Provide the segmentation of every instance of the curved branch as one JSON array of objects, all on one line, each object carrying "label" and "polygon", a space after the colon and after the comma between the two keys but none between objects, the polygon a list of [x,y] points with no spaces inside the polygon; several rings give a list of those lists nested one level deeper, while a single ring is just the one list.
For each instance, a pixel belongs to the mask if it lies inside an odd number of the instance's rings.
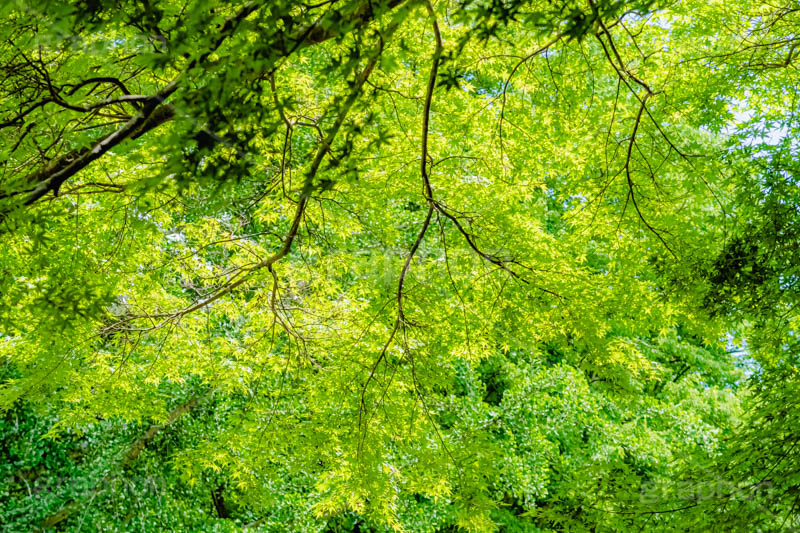
[{"label": "curved branch", "polygon": [[373,53],[366,66],[357,77],[346,100],[340,109],[335,121],[317,150],[313,161],[305,177],[300,197],[295,209],[290,228],[283,240],[281,248],[272,255],[240,271],[243,275],[206,298],[195,303],[181,310],[170,313],[163,313],[147,315],[137,315],[129,318],[166,318],[162,325],[171,320],[178,319],[207,306],[228,294],[249,280],[253,272],[266,268],[271,272],[274,265],[288,254],[296,237],[309,200],[315,189],[314,181],[324,157],[329,153],[332,144],[346,118],[359,96],[367,79],[374,69],[383,50],[385,40],[389,38],[400,24],[396,23],[389,27],[380,38],[378,49]]}]

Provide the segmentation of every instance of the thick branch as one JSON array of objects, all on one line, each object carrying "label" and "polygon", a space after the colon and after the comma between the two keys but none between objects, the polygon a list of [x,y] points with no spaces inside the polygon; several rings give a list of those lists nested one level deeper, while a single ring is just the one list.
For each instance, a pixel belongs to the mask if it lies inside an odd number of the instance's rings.
[{"label": "thick branch", "polygon": [[[22,179],[24,190],[0,192],[0,200],[19,197],[12,205],[0,208],[0,216],[7,214],[17,207],[31,205],[49,193],[57,194],[62,184],[119,144],[128,139],[135,139],[175,117],[175,108],[164,101],[178,89],[178,84],[184,77],[183,73],[156,95],[147,97],[141,111],[117,130],[101,139],[91,146],[72,151],[60,157],[42,169],[35,172]],[[402,0],[392,0],[387,3],[384,11],[376,12],[372,2],[365,2],[336,24],[327,24],[328,20],[342,16],[341,12],[331,12],[312,24],[290,36],[278,35],[269,47],[284,51],[282,56],[275,60],[265,71],[273,70],[280,60],[303,48],[321,43],[341,35],[343,31],[347,31],[364,26],[373,20],[375,16],[398,6]],[[220,35],[209,50],[190,62],[185,72],[201,63],[228,38],[234,33],[238,24],[258,9],[261,4],[252,4],[227,21],[220,31]],[[287,40],[294,44],[289,49],[286,45]],[[135,101],[142,103],[142,98],[136,97]]]}]

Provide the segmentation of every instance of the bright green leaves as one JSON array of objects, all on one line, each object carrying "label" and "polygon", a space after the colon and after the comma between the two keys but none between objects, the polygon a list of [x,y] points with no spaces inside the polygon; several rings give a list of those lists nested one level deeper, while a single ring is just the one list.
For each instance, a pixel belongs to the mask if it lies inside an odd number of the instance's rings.
[{"label": "bright green leaves", "polygon": [[[767,65],[794,57],[793,46],[764,36],[773,31],[794,42],[794,12],[748,6],[751,23],[772,15],[774,24],[748,36],[759,44],[743,56],[735,9],[719,2],[653,8],[651,2],[436,2],[444,50],[428,110],[426,97],[434,43],[430,12],[414,2],[101,2],[73,8],[54,3],[51,29],[27,27],[17,9],[2,28],[4,64],[0,206],[6,233],[0,248],[0,352],[11,375],[3,383],[0,407],[9,408],[20,398],[52,407],[58,423],[51,435],[77,427],[113,440],[159,425],[137,456],[109,469],[157,468],[177,487],[162,504],[148,498],[142,524],[172,514],[201,529],[257,522],[265,530],[388,530],[629,531],[654,523],[674,529],[707,523],[707,515],[663,516],[684,480],[704,479],[722,457],[734,458],[745,473],[730,483],[753,484],[776,464],[771,483],[784,494],[775,509],[792,515],[794,414],[789,405],[796,377],[790,355],[796,344],[796,151],[789,105],[769,95],[794,88],[794,80]],[[755,398],[743,386],[751,355],[771,370]],[[75,31],[84,45],[38,47],[34,37]],[[129,524],[105,505],[86,525]],[[738,429],[750,404],[768,424]],[[424,169],[431,197],[420,173],[423,116],[428,116]],[[770,135],[787,139],[747,148],[743,140]],[[737,107],[754,115],[736,137]],[[761,440],[775,446],[749,461],[747,454]],[[136,130],[124,129],[134,115],[145,121]],[[200,405],[181,411],[191,397]]]}]

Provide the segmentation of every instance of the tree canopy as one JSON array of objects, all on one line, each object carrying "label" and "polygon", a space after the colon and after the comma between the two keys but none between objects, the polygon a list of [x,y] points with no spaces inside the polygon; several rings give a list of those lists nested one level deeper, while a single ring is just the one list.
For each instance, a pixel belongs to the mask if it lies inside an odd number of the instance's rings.
[{"label": "tree canopy", "polygon": [[793,2],[698,0],[360,0],[17,0],[0,5],[0,525],[8,530],[163,531],[790,531],[800,527],[800,314],[800,192],[797,123],[800,10]]}]

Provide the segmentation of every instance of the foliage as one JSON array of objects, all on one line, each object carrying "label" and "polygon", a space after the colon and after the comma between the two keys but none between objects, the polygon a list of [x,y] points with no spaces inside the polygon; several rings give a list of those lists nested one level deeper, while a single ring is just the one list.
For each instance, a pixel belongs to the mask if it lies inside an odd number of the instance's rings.
[{"label": "foliage", "polygon": [[800,526],[798,515],[798,307],[797,54],[800,13],[792,4],[630,0],[255,1],[185,0],[16,2],[0,6],[0,304],[1,514],[5,530],[273,531],[777,531]]}]

